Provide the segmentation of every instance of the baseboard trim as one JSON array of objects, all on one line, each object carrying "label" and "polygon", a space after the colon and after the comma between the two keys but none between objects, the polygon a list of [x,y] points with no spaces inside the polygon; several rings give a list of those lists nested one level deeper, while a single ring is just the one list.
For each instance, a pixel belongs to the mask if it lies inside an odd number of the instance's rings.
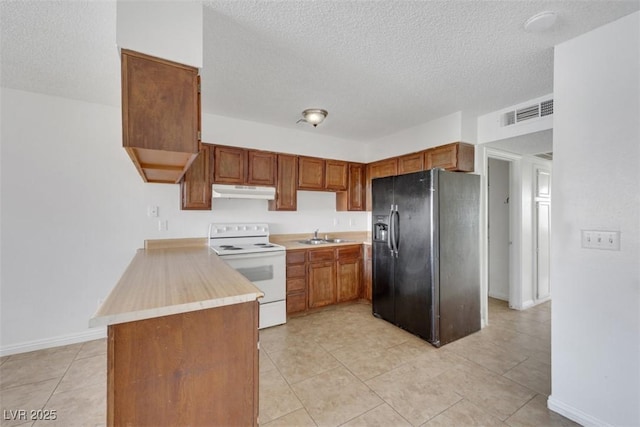
[{"label": "baseboard trim", "polygon": [[509,297],[508,294],[504,294],[500,293],[489,292],[488,296],[491,298],[492,298],[508,302],[509,301]]},{"label": "baseboard trim", "polygon": [[106,326],[101,328],[92,328],[91,330],[79,333],[66,335],[14,344],[0,347],[0,356],[5,356],[22,353],[78,343],[104,338],[107,336],[107,330]]},{"label": "baseboard trim", "polygon": [[549,396],[547,402],[547,408],[565,417],[586,427],[612,427],[611,425],[588,414],[582,411],[564,403],[553,398],[553,396]]}]

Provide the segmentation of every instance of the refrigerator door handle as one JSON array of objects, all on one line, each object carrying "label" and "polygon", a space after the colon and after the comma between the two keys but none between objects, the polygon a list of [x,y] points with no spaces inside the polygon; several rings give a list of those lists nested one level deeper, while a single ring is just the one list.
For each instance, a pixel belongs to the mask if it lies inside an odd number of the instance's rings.
[{"label": "refrigerator door handle", "polygon": [[399,218],[398,205],[394,205],[393,225],[393,246],[396,259],[398,256],[399,230]]},{"label": "refrigerator door handle", "polygon": [[389,214],[389,230],[387,234],[387,245],[391,255],[392,257],[394,254],[394,249],[392,241],[393,237],[393,220],[392,222],[393,216],[393,204],[391,204]]}]

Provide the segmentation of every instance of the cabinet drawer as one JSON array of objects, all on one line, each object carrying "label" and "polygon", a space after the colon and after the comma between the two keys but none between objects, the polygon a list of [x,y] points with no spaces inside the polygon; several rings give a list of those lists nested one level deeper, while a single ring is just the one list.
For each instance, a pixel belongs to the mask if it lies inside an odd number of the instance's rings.
[{"label": "cabinet drawer", "polygon": [[330,261],[334,260],[334,250],[332,249],[329,249],[325,250],[313,250],[309,251],[309,260],[310,262],[321,261]]},{"label": "cabinet drawer", "polygon": [[350,259],[356,259],[360,257],[361,255],[361,250],[360,246],[351,246],[347,247],[339,248],[337,250],[339,260]]},{"label": "cabinet drawer", "polygon": [[305,262],[305,257],[306,251],[299,251],[293,252],[287,251],[286,256],[286,261],[287,265],[292,264],[300,264]]},{"label": "cabinet drawer", "polygon": [[304,264],[301,264],[297,265],[291,265],[287,266],[286,271],[286,275],[287,279],[292,278],[302,278],[304,279],[306,273],[306,269]]},{"label": "cabinet drawer", "polygon": [[306,310],[306,292],[297,292],[295,293],[287,294],[286,305],[286,309],[287,313],[294,313],[304,311]]},{"label": "cabinet drawer", "polygon": [[286,286],[287,292],[289,292],[304,291],[305,289],[306,280],[303,276],[302,278],[288,278],[286,281]]}]

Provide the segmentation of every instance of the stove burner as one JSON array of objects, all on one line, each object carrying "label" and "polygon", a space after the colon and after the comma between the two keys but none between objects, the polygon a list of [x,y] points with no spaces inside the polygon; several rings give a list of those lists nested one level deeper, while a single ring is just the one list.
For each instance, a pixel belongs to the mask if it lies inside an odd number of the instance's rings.
[{"label": "stove burner", "polygon": [[233,248],[235,246],[231,245],[220,245],[220,247],[225,249],[229,248]]},{"label": "stove burner", "polygon": [[268,243],[256,243],[255,246],[257,246],[265,248],[271,248],[276,247],[272,244]]},{"label": "stove burner", "polygon": [[242,248],[231,245],[220,245],[220,248],[224,250],[225,251],[242,250]]}]

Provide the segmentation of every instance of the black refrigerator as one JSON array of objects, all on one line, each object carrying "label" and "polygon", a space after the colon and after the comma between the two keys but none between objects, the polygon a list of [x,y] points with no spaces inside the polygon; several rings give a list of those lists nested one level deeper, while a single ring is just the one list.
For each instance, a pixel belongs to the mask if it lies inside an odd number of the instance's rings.
[{"label": "black refrigerator", "polygon": [[481,327],[479,255],[479,231],[480,177],[476,175],[433,169],[409,174],[375,179],[372,182],[372,198],[373,314],[418,336],[438,347],[478,331]]}]

